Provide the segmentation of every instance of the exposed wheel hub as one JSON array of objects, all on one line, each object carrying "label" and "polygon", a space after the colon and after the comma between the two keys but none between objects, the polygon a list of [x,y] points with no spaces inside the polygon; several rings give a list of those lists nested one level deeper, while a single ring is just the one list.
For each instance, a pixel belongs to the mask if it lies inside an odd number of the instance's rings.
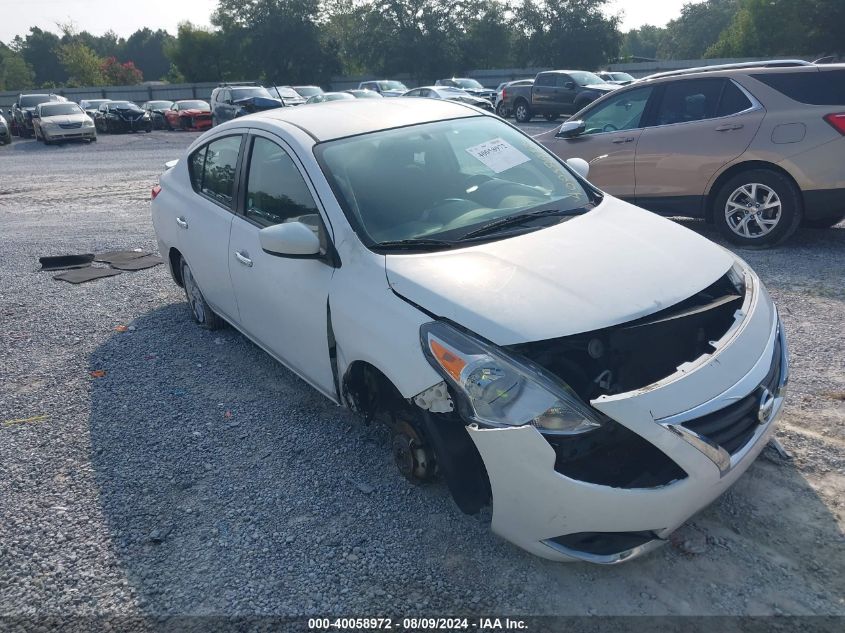
[{"label": "exposed wheel hub", "polygon": [[414,483],[419,483],[428,479],[434,474],[434,461],[431,454],[423,442],[421,436],[412,425],[404,421],[397,421],[394,426],[392,440],[392,450],[395,463],[404,477]]}]

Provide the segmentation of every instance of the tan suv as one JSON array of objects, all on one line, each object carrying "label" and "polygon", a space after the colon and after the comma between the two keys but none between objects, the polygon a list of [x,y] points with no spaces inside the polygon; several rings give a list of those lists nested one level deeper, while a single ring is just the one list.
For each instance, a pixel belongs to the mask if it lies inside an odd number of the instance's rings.
[{"label": "tan suv", "polygon": [[773,62],[767,64],[722,66],[661,74],[643,79],[600,98],[568,119],[559,129],[536,138],[563,159],[581,157],[590,163],[590,181],[611,194],[663,215],[702,217],[714,223],[731,242],[747,246],[770,246],[787,239],[801,224],[827,228],[845,218],[845,64],[819,65],[796,62]]}]

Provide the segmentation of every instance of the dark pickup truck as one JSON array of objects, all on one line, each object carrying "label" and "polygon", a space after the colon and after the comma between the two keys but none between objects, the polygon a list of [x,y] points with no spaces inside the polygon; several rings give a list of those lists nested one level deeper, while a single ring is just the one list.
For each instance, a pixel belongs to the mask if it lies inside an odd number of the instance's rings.
[{"label": "dark pickup truck", "polygon": [[555,120],[562,114],[573,114],[602,95],[619,87],[605,82],[593,73],[584,71],[555,70],[542,72],[536,75],[533,85],[507,87],[504,91],[502,100],[506,108],[511,110],[518,122],[528,122],[534,115],[543,115],[549,121]]}]

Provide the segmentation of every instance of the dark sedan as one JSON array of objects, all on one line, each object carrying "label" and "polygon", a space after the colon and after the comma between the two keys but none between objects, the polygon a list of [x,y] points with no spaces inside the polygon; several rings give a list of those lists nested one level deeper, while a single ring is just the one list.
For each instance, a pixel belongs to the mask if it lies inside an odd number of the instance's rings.
[{"label": "dark sedan", "polygon": [[26,138],[33,136],[34,130],[32,117],[38,105],[52,101],[61,102],[67,101],[64,97],[54,94],[20,94],[9,113],[10,115],[11,133]]},{"label": "dark sedan", "polygon": [[93,120],[97,111],[102,104],[112,101],[111,99],[84,99],[79,101],[79,105],[85,112]]},{"label": "dark sedan", "polygon": [[134,132],[139,131],[152,132],[152,123],[149,113],[144,111],[137,105],[129,101],[111,101],[101,105],[96,114],[94,120],[97,131],[104,133]]},{"label": "dark sedan", "polygon": [[153,129],[166,129],[166,121],[165,114],[172,106],[174,102],[167,100],[157,100],[153,101],[147,101],[140,107],[149,114],[152,124]]}]

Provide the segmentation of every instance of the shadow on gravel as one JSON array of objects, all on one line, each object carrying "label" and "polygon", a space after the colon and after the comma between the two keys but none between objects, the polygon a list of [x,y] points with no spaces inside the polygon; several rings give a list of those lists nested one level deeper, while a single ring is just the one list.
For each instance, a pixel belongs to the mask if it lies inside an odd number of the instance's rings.
[{"label": "shadow on gravel", "polygon": [[[605,613],[766,612],[774,600],[785,613],[808,613],[819,606],[803,603],[805,592],[781,596],[775,578],[790,578],[821,594],[830,590],[823,545],[839,539],[835,519],[793,466],[761,459],[728,495],[683,529],[702,535],[701,552],[692,555],[670,546],[640,561],[612,568],[554,564],[528,555],[493,536],[484,522],[459,514],[442,485],[413,488],[394,472],[387,443],[377,431],[335,407],[235,331],[207,332],[191,324],[182,303],[164,306],[135,320],[132,331],[114,335],[90,356],[90,370],[105,369],[107,376],[92,381],[90,429],[93,464],[103,510],[118,557],[145,614],[304,614],[377,615],[388,604],[400,615],[452,612],[585,614],[590,608]],[[709,582],[736,597],[736,602],[720,605]]]}]

